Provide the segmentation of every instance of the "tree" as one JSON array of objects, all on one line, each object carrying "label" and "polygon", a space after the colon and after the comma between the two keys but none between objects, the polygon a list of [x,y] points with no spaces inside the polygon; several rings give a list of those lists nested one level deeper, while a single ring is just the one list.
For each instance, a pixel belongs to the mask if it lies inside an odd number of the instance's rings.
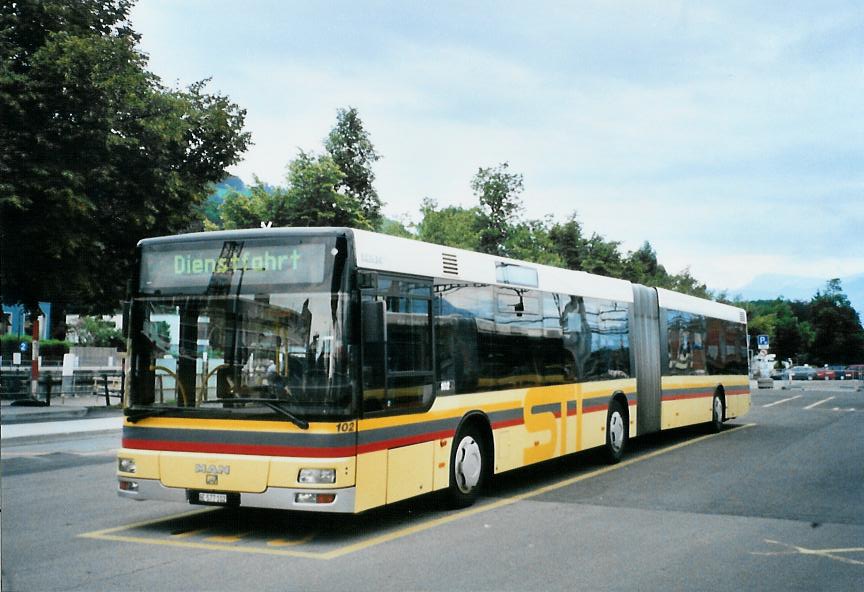
[{"label": "tree", "polygon": [[809,353],[813,338],[813,331],[808,322],[800,319],[793,310],[793,303],[780,298],[775,300],[765,301],[755,301],[742,303],[747,312],[748,320],[748,331],[752,344],[756,344],[756,335],[768,335],[771,343],[771,352],[775,354],[779,360],[792,359],[799,363],[806,363],[810,357]]},{"label": "tree", "polygon": [[647,240],[637,251],[630,252],[623,262],[623,278],[633,282],[649,285],[657,285],[658,280],[664,280],[668,275],[664,267],[658,263],[656,252]]},{"label": "tree", "polygon": [[582,224],[578,220],[577,214],[573,212],[564,223],[555,223],[549,230],[550,239],[555,246],[555,250],[561,259],[564,267],[573,270],[580,270],[585,256],[585,240],[583,234]]},{"label": "tree", "polygon": [[359,199],[349,194],[341,193],[337,190],[344,178],[344,174],[334,160],[328,155],[317,156],[300,150],[297,158],[289,164],[287,199],[286,207],[290,218],[289,225],[298,226],[349,226],[371,230],[372,226],[365,216],[362,204]]},{"label": "tree", "polygon": [[550,229],[552,225],[551,215],[543,219],[519,222],[509,228],[505,249],[509,256],[542,264],[561,267],[563,263],[562,257],[556,252],[555,245],[550,236]]},{"label": "tree", "polygon": [[826,283],[825,291],[818,291],[810,303],[812,323],[815,334],[813,341],[814,359],[815,363],[855,363],[864,358],[864,331],[857,313],[842,290],[841,281],[835,278]]},{"label": "tree", "polygon": [[377,228],[381,221],[380,211],[382,204],[373,185],[375,177],[371,166],[382,157],[375,150],[368,133],[365,129],[356,108],[350,107],[346,109],[339,109],[337,113],[337,122],[325,141],[325,149],[342,173],[342,178],[336,187],[338,191],[358,201],[364,217],[368,223]]},{"label": "tree", "polygon": [[522,175],[508,172],[509,164],[505,162],[495,167],[479,168],[471,183],[471,188],[480,203],[481,225],[479,251],[496,255],[506,255],[506,244],[513,225],[521,209],[520,195],[524,188]]},{"label": "tree", "polygon": [[222,228],[228,229],[249,228],[258,228],[263,223],[270,223],[274,226],[283,226],[290,225],[291,218],[285,189],[272,187],[263,182],[256,175],[254,184],[249,187],[244,191],[233,189],[227,192],[218,210],[218,215]]},{"label": "tree", "polygon": [[220,217],[226,229],[241,228],[256,228],[264,224],[276,226],[346,226],[371,230],[371,225],[365,217],[359,200],[349,195],[340,193],[337,189],[344,175],[329,155],[317,155],[300,150],[297,157],[288,164],[287,187],[269,187],[256,178],[255,184],[250,188],[249,193],[231,192],[227,195],[220,209]]},{"label": "tree", "polygon": [[73,331],[77,335],[78,343],[83,346],[104,347],[121,347],[125,345],[122,334],[116,327],[112,321],[107,321],[97,317],[83,316],[77,320]]},{"label": "tree", "polygon": [[377,232],[393,236],[412,239],[416,238],[408,229],[405,222],[401,220],[382,217],[378,227],[376,229]]},{"label": "tree", "polygon": [[422,218],[417,227],[417,236],[419,240],[468,250],[479,250],[480,240],[480,234],[478,223],[480,213],[478,208],[471,208],[467,209],[456,206],[449,206],[440,210],[436,201],[427,197],[421,203],[421,209]]},{"label": "tree", "polygon": [[225,168],[238,161],[251,139],[242,130],[246,113],[224,96],[205,92],[205,82],[198,82],[185,89],[168,89],[147,68],[147,57],[136,48],[139,37],[129,25],[129,0],[25,0],[4,3],[0,15],[0,194],[0,275],[3,302],[23,302],[33,311],[39,299],[96,310],[115,309],[131,274],[137,240],[146,236],[175,233],[189,227],[211,184],[226,177]]}]

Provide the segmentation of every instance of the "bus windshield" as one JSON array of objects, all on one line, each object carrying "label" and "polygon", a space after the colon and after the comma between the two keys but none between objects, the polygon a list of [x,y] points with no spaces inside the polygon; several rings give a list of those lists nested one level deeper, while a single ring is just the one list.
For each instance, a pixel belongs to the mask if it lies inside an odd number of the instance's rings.
[{"label": "bus windshield", "polygon": [[[143,249],[139,296],[133,300],[131,320],[132,364],[128,415],[133,418],[154,415],[168,415],[291,420],[302,427],[310,419],[331,419],[351,416],[353,395],[347,337],[344,333],[350,300],[340,287],[345,257],[332,239],[317,238],[318,243],[290,244],[245,244],[241,243],[207,244],[169,243],[153,254]],[[286,269],[275,269],[281,260]]]}]

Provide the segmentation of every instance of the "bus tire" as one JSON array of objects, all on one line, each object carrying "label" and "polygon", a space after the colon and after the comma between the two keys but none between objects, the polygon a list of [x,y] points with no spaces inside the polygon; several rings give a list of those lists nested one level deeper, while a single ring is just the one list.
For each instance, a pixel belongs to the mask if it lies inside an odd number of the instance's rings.
[{"label": "bus tire", "polygon": [[710,424],[711,431],[714,433],[718,433],[722,430],[725,413],[723,401],[719,393],[715,392],[712,401],[712,418]]},{"label": "bus tire", "polygon": [[485,481],[485,477],[488,471],[486,450],[483,438],[476,426],[469,424],[460,429],[452,444],[450,462],[450,480],[448,494],[450,505],[456,508],[462,508],[472,505]]},{"label": "bus tire", "polygon": [[619,462],[623,456],[628,438],[628,426],[625,409],[619,400],[612,399],[607,413],[605,453],[607,459],[611,464],[615,464]]}]

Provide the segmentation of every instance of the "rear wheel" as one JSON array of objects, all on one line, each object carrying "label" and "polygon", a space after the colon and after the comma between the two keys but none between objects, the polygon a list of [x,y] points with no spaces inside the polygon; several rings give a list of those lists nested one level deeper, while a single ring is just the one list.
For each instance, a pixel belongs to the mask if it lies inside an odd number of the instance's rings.
[{"label": "rear wheel", "polygon": [[618,463],[621,459],[623,455],[628,437],[628,426],[626,420],[626,416],[623,405],[617,400],[612,400],[607,414],[605,454],[610,463]]},{"label": "rear wheel", "polygon": [[464,507],[472,505],[484,483],[488,460],[485,451],[485,444],[482,437],[476,427],[469,425],[460,430],[453,442],[450,463],[450,483],[448,494],[451,504],[456,507]]},{"label": "rear wheel", "polygon": [[712,414],[711,427],[712,431],[716,433],[722,430],[724,418],[724,407],[722,399],[717,392],[716,394],[715,392],[712,403]]}]

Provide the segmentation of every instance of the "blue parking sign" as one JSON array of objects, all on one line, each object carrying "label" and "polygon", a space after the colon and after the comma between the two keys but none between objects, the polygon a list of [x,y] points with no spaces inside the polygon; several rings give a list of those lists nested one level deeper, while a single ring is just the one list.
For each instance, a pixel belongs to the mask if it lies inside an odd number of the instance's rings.
[{"label": "blue parking sign", "polygon": [[769,348],[769,335],[757,335],[757,345],[759,349],[765,349]]}]

